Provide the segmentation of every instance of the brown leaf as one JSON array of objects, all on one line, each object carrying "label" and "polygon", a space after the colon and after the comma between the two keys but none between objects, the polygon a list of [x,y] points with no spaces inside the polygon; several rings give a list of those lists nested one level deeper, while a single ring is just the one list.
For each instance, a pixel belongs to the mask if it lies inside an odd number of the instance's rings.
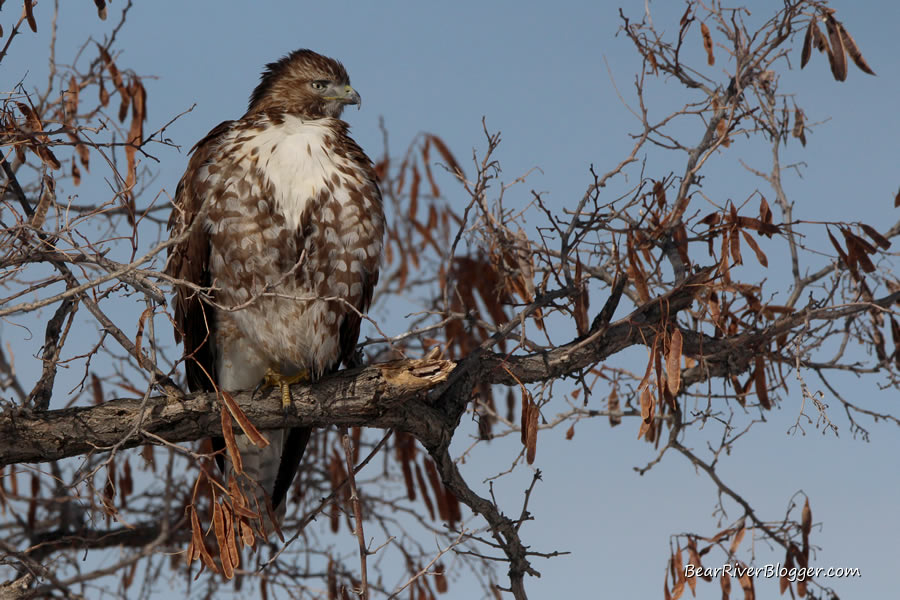
[{"label": "brown leaf", "polygon": [[418,204],[419,188],[421,180],[420,174],[416,164],[414,162],[412,170],[412,180],[410,185],[409,218],[411,221],[415,221]]},{"label": "brown leaf", "polygon": [[336,600],[338,591],[337,582],[334,560],[329,556],[327,570],[327,578],[328,600]]},{"label": "brown leaf", "polygon": [[107,516],[107,522],[109,522],[109,518],[115,511],[114,503],[113,501],[117,494],[116,477],[116,472],[115,463],[110,461],[107,466],[107,470],[106,483],[103,490],[102,499],[103,509]]},{"label": "brown leaf", "polygon": [[106,89],[103,82],[103,78],[100,78],[98,86],[99,101],[103,107],[108,106],[110,97],[109,93]]},{"label": "brown leaf", "polygon": [[760,222],[766,225],[771,225],[773,221],[772,212],[765,197],[761,196],[760,206],[759,217]]},{"label": "brown leaf", "polygon": [[620,410],[620,405],[618,397],[617,388],[613,387],[607,400],[609,413],[610,411],[609,420],[610,426],[614,427],[620,424],[622,419],[621,415],[617,414]]},{"label": "brown leaf", "polygon": [[692,5],[688,4],[686,9],[680,20],[680,27],[683,28],[688,24]]},{"label": "brown leaf", "polygon": [[676,549],[671,558],[672,569],[673,573],[673,585],[672,596],[673,600],[678,600],[683,593],[685,582],[689,580],[686,577],[683,565],[680,546],[676,548]]},{"label": "brown leaf", "polygon": [[639,430],[638,439],[639,439],[647,433],[653,420],[654,406],[653,400],[648,386],[644,386],[641,392],[640,398],[641,408],[641,422]]},{"label": "brown leaf", "polygon": [[[110,75],[117,90],[123,98],[123,100],[128,97],[128,91],[124,84],[124,82],[121,74],[107,50],[102,46],[98,44],[99,53]],[[123,117],[119,119],[122,121]]]},{"label": "brown leaf", "polygon": [[440,197],[440,190],[433,175],[430,163],[429,151],[431,138],[426,136],[426,140],[422,150],[423,167],[424,167],[427,179],[431,188],[431,195],[435,198]]},{"label": "brown leaf", "polygon": [[[443,252],[443,250],[439,244],[432,235],[432,227],[422,224],[415,220],[410,221],[414,228],[422,237],[424,242],[430,245],[439,253]],[[412,258],[416,255],[411,250],[410,257]],[[429,211],[434,210],[434,206],[432,204]],[[418,267],[417,260],[414,260],[416,268]]]},{"label": "brown leaf", "polygon": [[76,144],[75,149],[79,157],[81,163],[89,172],[89,157],[90,155],[88,147],[84,144],[78,143],[80,144]]},{"label": "brown leaf", "polygon": [[857,236],[846,228],[842,227],[841,230],[847,244],[848,252],[848,259],[852,264],[857,264],[867,273],[871,273],[877,270],[867,255],[876,253],[875,248],[865,240]]},{"label": "brown leaf", "polygon": [[140,353],[142,348],[142,340],[145,324],[147,319],[153,312],[153,308],[149,307],[144,310],[140,316],[134,345],[137,353]]},{"label": "brown leaf", "polygon": [[813,30],[816,26],[816,19],[814,16],[810,21],[807,31],[804,38],[801,55],[801,69],[805,67],[808,62],[811,55],[812,45],[814,35]]},{"label": "brown leaf", "polygon": [[100,379],[95,373],[91,373],[91,379],[93,399],[94,404],[98,405],[102,404],[104,400],[104,396],[102,388],[102,384]]},{"label": "brown leaf", "polygon": [[747,231],[741,230],[744,239],[754,252],[758,261],[762,266],[767,267],[768,265],[767,258],[757,243]]},{"label": "brown leaf", "polygon": [[126,459],[123,468],[123,472],[119,479],[119,488],[121,504],[122,508],[127,507],[127,498],[133,491],[133,479],[130,465],[130,461]]},{"label": "brown leaf", "polygon": [[839,257],[844,264],[849,268],[855,268],[855,263],[851,266],[848,255],[844,251],[838,242],[831,233],[829,229],[826,228],[826,231],[831,242],[838,253]]},{"label": "brown leaf", "polygon": [[779,586],[780,594],[783,594],[790,586],[790,581],[787,576],[787,573],[794,567],[793,554],[788,547],[784,564],[785,570],[785,574],[780,577]]},{"label": "brown leaf", "polygon": [[646,284],[646,278],[640,260],[635,252],[633,235],[629,232],[627,239],[627,255],[629,259],[629,264],[628,269],[629,279],[633,284],[637,292],[641,302],[649,302],[650,298],[649,291]]},{"label": "brown leaf", "polygon": [[711,290],[707,299],[707,303],[713,322],[717,323],[720,319],[721,313],[720,303],[718,295],[715,290]]},{"label": "brown leaf", "polygon": [[[726,138],[728,131],[728,121],[723,118],[717,123],[716,130],[716,134],[718,138]],[[726,142],[722,142],[726,147],[731,144]]]},{"label": "brown leaf", "polygon": [[48,175],[42,176],[42,189],[39,200],[31,219],[31,226],[36,229],[40,229],[45,221],[47,213],[50,207],[55,204],[56,197],[55,188],[55,180]]},{"label": "brown leaf", "polygon": [[828,45],[827,40],[825,36],[819,28],[817,23],[819,18],[814,18],[813,37],[813,44],[819,52],[828,52]]},{"label": "brown leaf", "polygon": [[69,83],[67,90],[64,94],[64,109],[67,120],[70,120],[76,116],[79,103],[79,92],[80,88],[76,79],[75,76],[70,76]]},{"label": "brown leaf", "polygon": [[432,134],[428,134],[427,136],[441,155],[444,160],[451,171],[459,177],[464,177],[464,172],[442,139]]},{"label": "brown leaf", "polygon": [[98,15],[101,20],[106,20],[107,16],[107,9],[105,0],[94,0],[96,6],[98,10]]},{"label": "brown leaf", "polygon": [[242,458],[237,446],[232,423],[232,418],[227,410],[220,410],[221,427],[228,455],[232,463],[232,467],[235,473],[239,475],[243,473],[242,462]]},{"label": "brown leaf", "polygon": [[648,51],[645,55],[646,60],[647,59],[651,66],[654,74],[658,74],[658,63],[654,53],[652,51]]},{"label": "brown leaf", "polygon": [[[703,568],[699,552],[698,552],[695,538],[691,537],[688,540],[688,544],[687,548],[689,553],[689,562],[702,572]],[[712,580],[711,575],[705,574],[699,576],[707,582]]]},{"label": "brown leaf", "polygon": [[653,194],[659,208],[662,209],[666,206],[666,193],[665,188],[662,181],[654,181],[653,190]]},{"label": "brown leaf", "polygon": [[700,222],[709,226],[710,227],[716,226],[720,221],[722,215],[718,212],[714,212],[705,216]]},{"label": "brown leaf", "polygon": [[29,146],[38,156],[44,164],[54,169],[59,169],[62,165],[47,145],[49,139],[43,131],[43,126],[41,120],[35,110],[28,104],[21,102],[15,102],[25,118],[25,130],[33,134],[37,144],[29,144]]},{"label": "brown leaf", "polygon": [[573,439],[575,432],[574,428],[574,424],[572,424],[567,430],[565,436],[566,440],[570,440]]},{"label": "brown leaf", "polygon": [[448,591],[448,586],[443,563],[437,562],[434,567],[435,587],[438,593],[443,594]]},{"label": "brown leaf", "polygon": [[229,476],[228,483],[228,492],[231,499],[231,507],[236,516],[252,519],[256,519],[259,515],[249,508],[250,504],[243,492],[241,490],[236,478]]},{"label": "brown leaf", "polygon": [[339,505],[337,500],[335,499],[331,504],[329,516],[331,532],[334,533],[338,533],[340,529],[340,517],[341,513]]},{"label": "brown leaf", "polygon": [[401,459],[401,468],[407,492],[407,498],[411,501],[415,501],[416,497],[416,492],[413,483],[413,479],[411,466],[412,462],[409,458]]},{"label": "brown leaf", "polygon": [[586,284],[582,279],[582,265],[580,258],[576,257],[575,278],[575,285],[576,289],[575,293],[574,312],[576,327],[579,336],[587,335],[589,327],[589,321],[588,310],[589,298]]},{"label": "brown leaf", "polygon": [[390,163],[389,157],[385,157],[374,165],[373,169],[375,173],[377,180],[382,186],[385,185],[385,178],[388,174]]},{"label": "brown leaf", "polygon": [[80,185],[81,179],[81,173],[79,168],[73,156],[72,161],[71,173],[74,185]]},{"label": "brown leaf", "polygon": [[[663,379],[663,353],[655,348],[654,349],[653,353],[654,362],[655,386],[657,394],[658,404],[659,409],[662,411],[665,403],[665,391],[666,385]],[[664,345],[664,341],[661,341],[660,346]],[[653,433],[655,434],[656,430],[654,429]]]},{"label": "brown leaf", "polygon": [[[130,192],[136,182],[136,156],[137,148],[140,147],[143,141],[143,111],[142,110],[134,110],[135,114],[132,119],[128,135],[128,144],[125,148],[127,163],[127,173],[125,185]],[[132,217],[130,212],[129,217]]]},{"label": "brown leaf", "polygon": [[200,556],[201,552],[200,550],[203,546],[203,534],[196,511],[193,506],[189,506],[188,510],[190,517],[192,532],[192,538],[187,552],[185,556],[187,564],[189,565]]},{"label": "brown leaf", "polygon": [[129,94],[132,100],[132,117],[137,120],[143,123],[146,119],[146,91],[140,80],[135,76],[131,82],[129,89]]},{"label": "brown leaf", "polygon": [[762,407],[767,410],[772,408],[771,402],[768,396],[765,369],[765,363],[763,357],[757,354],[755,361],[755,370],[754,374],[755,386],[755,391]]},{"label": "brown leaf", "polygon": [[462,520],[461,509],[459,501],[451,490],[445,487],[445,500],[448,506],[448,510],[450,517],[449,522],[450,528],[454,527],[454,524],[459,522]]},{"label": "brown leaf", "polygon": [[225,528],[224,511],[220,502],[213,503],[213,526],[215,535],[219,549],[219,556],[223,569],[223,573],[226,579],[232,579],[234,575],[234,566],[231,562],[231,558],[228,547]]},{"label": "brown leaf", "polygon": [[894,203],[894,207],[900,207],[900,191],[899,189],[896,195],[895,194]]},{"label": "brown leaf", "polygon": [[675,228],[672,233],[672,241],[675,245],[677,251],[682,261],[685,265],[690,265],[690,261],[688,253],[688,244],[686,230],[684,222],[682,220]]},{"label": "brown leaf", "polygon": [[[667,578],[664,582],[664,600],[675,600],[675,597],[670,592],[668,588],[668,583]],[[673,590],[677,592],[679,598],[683,592],[684,586],[684,582],[679,582],[674,585]]]},{"label": "brown leaf", "polygon": [[666,363],[667,381],[667,386],[669,391],[672,395],[676,395],[679,390],[681,382],[681,370],[682,348],[683,341],[680,329],[675,329],[670,340],[669,349]]},{"label": "brown leaf", "polygon": [[861,252],[867,254],[876,254],[877,252],[876,248],[863,238],[860,237],[848,229],[842,227],[841,231],[849,245],[851,244],[858,245]]},{"label": "brown leaf", "polygon": [[801,531],[805,541],[808,537],[811,529],[812,520],[811,511],[809,503],[808,498],[806,498],[804,506],[802,510],[801,523]]},{"label": "brown leaf", "polygon": [[37,26],[35,18],[33,12],[33,0],[24,0],[24,14],[29,26],[33,32],[37,33]]},{"label": "brown leaf", "polygon": [[401,163],[398,170],[398,175],[396,179],[396,188],[399,192],[403,190],[408,164],[408,157],[406,157]]},{"label": "brown leaf", "polygon": [[804,112],[799,107],[795,107],[794,118],[795,116],[795,122],[792,131],[792,136],[799,139],[804,148],[806,144],[805,129]]},{"label": "brown leaf", "polygon": [[239,566],[240,562],[240,556],[237,545],[234,528],[234,515],[229,504],[223,501],[221,505],[223,510],[223,516],[225,527],[225,535],[226,547],[230,560],[231,564],[235,567]]},{"label": "brown leaf", "polygon": [[740,248],[740,237],[737,233],[738,229],[731,229],[728,233],[730,244],[730,253],[735,264],[743,264]]},{"label": "brown leaf", "polygon": [[138,562],[132,563],[131,567],[124,572],[123,571],[122,582],[123,589],[127,590],[132,583],[135,575]]},{"label": "brown leaf", "polygon": [[235,420],[253,444],[261,448],[265,448],[270,443],[249,420],[231,395],[224,390],[220,390],[224,404],[228,411]]},{"label": "brown leaf", "polygon": [[893,316],[890,317],[891,323],[891,330],[894,347],[893,357],[896,365],[900,368],[900,326]]},{"label": "brown leaf", "polygon": [[874,228],[866,224],[860,224],[860,226],[863,230],[877,245],[883,249],[889,249],[891,245],[891,242],[883,236]]},{"label": "brown leaf", "polygon": [[522,445],[525,446],[527,441],[527,433],[529,418],[529,413],[530,399],[526,389],[522,386],[521,391],[520,430],[520,440]]},{"label": "brown leaf", "polygon": [[722,600],[728,600],[730,595],[731,587],[731,580],[730,576],[727,572],[723,572],[720,580],[720,584],[722,591]]},{"label": "brown leaf", "polygon": [[742,519],[732,540],[729,551],[729,555],[734,555],[742,540],[746,532],[744,520]]},{"label": "brown leaf", "polygon": [[61,168],[61,163],[55,156],[48,146],[40,145],[35,150],[36,153],[41,159],[44,164],[55,170]]},{"label": "brown leaf", "polygon": [[525,445],[526,449],[526,460],[529,465],[533,464],[536,453],[536,444],[540,412],[538,406],[530,399],[528,407],[528,417],[526,441]]},{"label": "brown leaf", "polygon": [[352,461],[355,466],[359,461],[359,455],[362,431],[361,427],[356,426],[351,428],[352,456]]},{"label": "brown leaf", "polygon": [[155,473],[155,456],[152,444],[145,444],[142,448],[141,452],[141,456],[144,460],[146,465],[150,467],[151,471]]},{"label": "brown leaf", "polygon": [[443,490],[443,486],[440,481],[435,464],[431,459],[427,458],[422,462],[424,462],[426,474],[433,491],[438,504],[438,513],[441,519],[445,521],[450,521],[450,510],[447,501],[447,497]]},{"label": "brown leaf", "polygon": [[709,27],[705,23],[701,22],[701,31],[703,39],[703,45],[706,50],[708,65],[712,67],[715,63],[715,58],[713,52],[713,44],[710,33]]},{"label": "brown leaf", "polygon": [[849,55],[858,68],[864,72],[871,75],[877,75],[867,63],[861,53],[855,41],[846,30],[841,22],[836,22],[837,28],[843,43]]},{"label": "brown leaf", "polygon": [[846,53],[841,35],[838,28],[839,25],[832,14],[827,14],[825,18],[826,29],[828,33],[828,38],[830,42],[830,50],[828,53],[831,69],[834,77],[837,81],[845,81],[847,76],[847,70]]},{"label": "brown leaf", "polygon": [[[124,96],[119,104],[119,123],[124,123],[125,119],[128,115],[128,105],[130,104],[131,100],[129,96]],[[131,134],[129,133],[128,137],[130,138]]]},{"label": "brown leaf", "polygon": [[[28,506],[27,519],[26,519],[29,530],[33,530],[35,525],[37,506],[37,502],[40,492],[40,479],[36,473],[31,473],[30,485],[31,495]],[[111,487],[109,481],[107,483],[107,488]]]},{"label": "brown leaf", "polygon": [[755,593],[753,581],[750,577],[746,569],[739,578],[740,583],[744,594],[744,600],[755,600]]},{"label": "brown leaf", "polygon": [[414,464],[415,470],[415,475],[417,483],[427,510],[431,519],[434,520],[435,518],[434,506],[431,499],[423,477],[421,469],[417,462]]}]

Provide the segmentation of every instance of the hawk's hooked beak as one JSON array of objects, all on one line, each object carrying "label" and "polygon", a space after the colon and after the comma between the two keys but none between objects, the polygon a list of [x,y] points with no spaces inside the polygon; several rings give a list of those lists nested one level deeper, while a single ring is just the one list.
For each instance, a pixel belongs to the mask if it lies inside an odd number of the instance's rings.
[{"label": "hawk's hooked beak", "polygon": [[336,101],[342,104],[353,104],[361,108],[361,97],[357,91],[348,84],[342,86],[338,84],[333,86],[328,90],[329,94],[324,98],[327,100]]}]

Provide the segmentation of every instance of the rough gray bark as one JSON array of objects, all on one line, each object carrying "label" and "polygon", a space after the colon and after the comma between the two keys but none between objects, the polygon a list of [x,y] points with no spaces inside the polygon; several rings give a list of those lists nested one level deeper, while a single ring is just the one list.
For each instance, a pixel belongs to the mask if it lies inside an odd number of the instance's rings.
[{"label": "rough gray bark", "polygon": [[[412,434],[431,451],[448,446],[475,381],[506,384],[525,383],[576,372],[652,336],[648,333],[673,318],[677,312],[689,306],[709,272],[702,271],[668,294],[642,306],[620,321],[605,327],[598,327],[588,336],[543,353],[513,356],[489,352],[474,353],[459,364],[439,359],[404,360],[340,372],[313,385],[293,385],[293,413],[283,414],[279,391],[272,389],[254,397],[251,391],[232,394],[236,402],[259,431],[298,426],[322,427],[326,425],[395,428]],[[181,443],[221,434],[219,402],[215,394],[195,394],[179,397],[171,395],[137,399],[115,399],[96,406],[37,412],[10,409],[0,415],[0,465],[45,462],[95,452],[125,449],[147,443]]]}]

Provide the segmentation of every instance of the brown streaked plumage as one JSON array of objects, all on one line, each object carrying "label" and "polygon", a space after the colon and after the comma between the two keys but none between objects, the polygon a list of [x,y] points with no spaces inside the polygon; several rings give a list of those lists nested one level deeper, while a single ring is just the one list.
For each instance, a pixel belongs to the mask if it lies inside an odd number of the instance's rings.
[{"label": "brown streaked plumage", "polygon": [[[347,124],[338,118],[346,105],[360,102],[341,63],[307,50],[299,50],[268,66],[252,95],[247,113],[241,119],[220,124],[195,146],[187,169],[178,186],[169,225],[174,237],[187,232],[187,238],[171,248],[166,272],[175,277],[208,289],[214,304],[204,302],[194,289],[185,285],[176,287],[175,309],[176,339],[183,341],[188,385],[192,391],[251,389],[259,384],[268,368],[288,377],[306,370],[314,380],[352,359],[359,334],[361,312],[367,311],[378,276],[384,226],[381,196],[370,159],[349,136]],[[266,433],[272,444],[260,450],[238,435],[248,486],[255,479],[279,508],[291,483],[311,432],[304,427]],[[223,447],[221,440],[213,441],[217,450]]]}]

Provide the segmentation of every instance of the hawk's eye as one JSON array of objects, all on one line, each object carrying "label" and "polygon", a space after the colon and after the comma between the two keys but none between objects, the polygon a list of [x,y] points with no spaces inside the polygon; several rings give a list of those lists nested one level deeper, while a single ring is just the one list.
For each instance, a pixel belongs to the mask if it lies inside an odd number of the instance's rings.
[{"label": "hawk's eye", "polygon": [[311,82],[311,84],[312,88],[318,91],[324,90],[327,86],[328,82],[324,80],[316,80]]}]

